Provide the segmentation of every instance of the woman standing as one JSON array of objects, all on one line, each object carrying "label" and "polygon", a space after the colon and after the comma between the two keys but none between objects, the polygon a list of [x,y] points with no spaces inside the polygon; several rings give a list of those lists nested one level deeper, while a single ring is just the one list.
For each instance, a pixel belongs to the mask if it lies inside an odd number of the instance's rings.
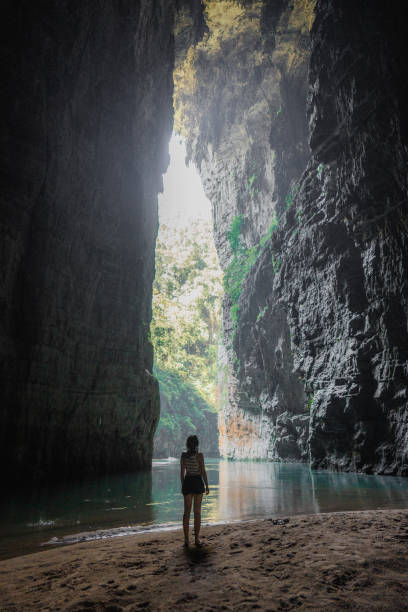
[{"label": "woman standing", "polygon": [[186,442],[187,452],[183,452],[180,459],[182,492],[184,496],[184,508],[183,523],[185,546],[189,546],[189,523],[192,504],[194,500],[194,522],[195,546],[201,546],[199,535],[201,523],[201,506],[203,493],[209,494],[209,489],[203,454],[198,452],[199,441],[196,435],[188,437]]}]

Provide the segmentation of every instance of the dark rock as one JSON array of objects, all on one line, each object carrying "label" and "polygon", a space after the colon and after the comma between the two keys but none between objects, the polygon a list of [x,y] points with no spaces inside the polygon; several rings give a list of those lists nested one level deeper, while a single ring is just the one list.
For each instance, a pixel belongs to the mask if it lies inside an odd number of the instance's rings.
[{"label": "dark rock", "polygon": [[[268,232],[276,217],[280,218],[291,204],[297,189],[295,182],[306,164],[308,156],[306,109],[307,75],[310,42],[309,29],[312,7],[298,13],[288,1],[261,6],[248,6],[237,22],[231,15],[231,39],[217,47],[217,17],[210,14],[210,35],[197,45],[197,54],[201,59],[194,64],[198,85],[194,93],[184,96],[180,105],[184,113],[184,125],[188,128],[189,146],[195,160],[200,167],[205,189],[213,204],[215,238],[221,265],[226,270],[234,257],[227,236],[235,219],[242,218],[239,239],[244,250],[257,245]],[[293,427],[288,439],[285,426],[275,423],[278,416],[285,411],[291,417],[305,413],[308,399],[298,373],[294,369],[287,304],[273,296],[276,277],[271,251],[263,252],[244,282],[239,303],[239,322],[237,327],[231,315],[234,304],[227,292],[223,306],[224,345],[220,350],[219,398],[221,411],[220,426],[220,450],[223,455],[233,458],[307,459],[307,423]],[[275,241],[285,241],[285,234],[278,229]]]},{"label": "dark rock", "polygon": [[97,3],[86,0],[76,2],[8,2],[2,4],[2,155],[0,224],[2,281],[0,289],[1,349],[0,463],[8,478],[61,478],[121,470],[133,470],[150,464],[154,431],[159,417],[158,385],[152,374],[152,348],[148,339],[157,219],[157,195],[162,183],[161,176],[167,165],[166,149],[172,125],[173,5],[163,0]]},{"label": "dark rock", "polygon": [[[237,304],[227,294],[223,308],[225,347],[221,353],[220,393],[222,397],[221,451],[228,456],[310,460],[314,467],[384,473],[406,473],[408,442],[407,397],[408,350],[407,147],[408,69],[405,63],[402,6],[384,4],[377,1],[356,3],[319,0],[316,4],[314,24],[309,35],[311,2],[303,4],[303,18],[293,14],[292,3],[275,3],[276,14],[263,10],[264,27],[272,29],[263,48],[258,38],[248,45],[248,34],[237,30],[235,43],[221,56],[209,52],[205,66],[195,66],[201,85],[200,103],[192,95],[190,112],[204,115],[217,99],[217,121],[208,126],[197,120],[190,128],[190,145],[213,204],[216,241],[222,267],[228,270],[234,257],[228,237],[234,217],[242,216],[240,237],[242,249],[257,248],[257,257],[245,278]],[[227,120],[227,106],[239,83],[238,114]],[[265,235],[275,214],[278,222],[268,241],[259,248],[260,238]],[[255,176],[256,194],[247,185],[253,172]],[[240,80],[239,68],[251,75],[245,83]],[[270,104],[262,109],[261,90]]]}]

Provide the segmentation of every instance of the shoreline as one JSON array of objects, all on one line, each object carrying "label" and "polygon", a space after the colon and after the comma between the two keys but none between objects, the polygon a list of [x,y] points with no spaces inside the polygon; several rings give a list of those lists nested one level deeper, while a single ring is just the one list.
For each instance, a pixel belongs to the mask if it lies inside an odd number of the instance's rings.
[{"label": "shoreline", "polygon": [[[53,550],[73,545],[103,540],[108,540],[124,537],[133,537],[148,534],[152,535],[181,529],[181,521],[178,522],[143,524],[117,526],[85,531],[68,533],[64,535],[54,536],[47,540],[35,545],[23,547],[23,552],[14,555],[0,556],[0,562],[9,560],[32,554],[46,550]],[[408,505],[402,507],[380,508],[364,510],[344,510],[286,514],[282,514],[271,517],[258,517],[228,520],[228,519],[212,522],[202,522],[202,529],[218,526],[239,525],[248,524],[265,520],[278,521],[288,518],[295,518],[301,516],[313,516],[329,514],[333,515],[341,513],[383,512],[408,509]],[[38,540],[41,532],[34,533]],[[192,526],[193,521],[191,517],[190,522]]]},{"label": "shoreline", "polygon": [[295,515],[257,520],[202,527],[203,548],[184,548],[181,528],[64,545],[9,559],[0,562],[0,610],[98,610],[189,610],[193,609],[218,610],[245,610],[254,609],[277,610],[300,609],[323,610],[408,610],[408,509],[392,509]]}]

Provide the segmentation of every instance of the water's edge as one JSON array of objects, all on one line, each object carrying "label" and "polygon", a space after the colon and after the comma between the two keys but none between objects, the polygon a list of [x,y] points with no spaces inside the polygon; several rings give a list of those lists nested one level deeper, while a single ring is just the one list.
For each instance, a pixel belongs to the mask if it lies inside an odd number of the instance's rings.
[{"label": "water's edge", "polygon": [[[12,558],[50,548],[90,541],[180,529],[183,512],[183,497],[180,490],[180,471],[177,459],[154,461],[151,472],[133,473],[74,484],[65,483],[47,490],[21,491],[19,495],[6,497],[0,506],[0,559]],[[336,512],[408,508],[408,479],[390,476],[386,477],[326,472],[313,472],[304,464],[284,464],[269,462],[232,462],[214,458],[206,460],[211,495],[204,497],[202,507],[202,524],[207,526],[259,520],[277,520],[283,517]]]}]

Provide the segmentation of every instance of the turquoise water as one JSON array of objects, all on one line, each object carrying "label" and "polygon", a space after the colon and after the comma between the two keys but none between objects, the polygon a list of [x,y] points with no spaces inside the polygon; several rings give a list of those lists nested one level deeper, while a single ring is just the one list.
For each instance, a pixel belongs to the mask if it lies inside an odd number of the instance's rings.
[{"label": "turquoise water", "polygon": [[[26,492],[2,502],[0,510],[0,559],[40,550],[43,545],[49,546],[101,537],[125,535],[159,527],[179,525],[183,510],[183,500],[180,490],[179,464],[177,460],[154,461],[151,472],[140,472],[89,481],[79,484],[68,484],[33,492]],[[307,465],[258,462],[232,462],[216,459],[206,460],[211,495],[204,496],[202,512],[203,522],[221,522],[324,512],[408,507],[408,478],[372,476],[311,471]]]}]

